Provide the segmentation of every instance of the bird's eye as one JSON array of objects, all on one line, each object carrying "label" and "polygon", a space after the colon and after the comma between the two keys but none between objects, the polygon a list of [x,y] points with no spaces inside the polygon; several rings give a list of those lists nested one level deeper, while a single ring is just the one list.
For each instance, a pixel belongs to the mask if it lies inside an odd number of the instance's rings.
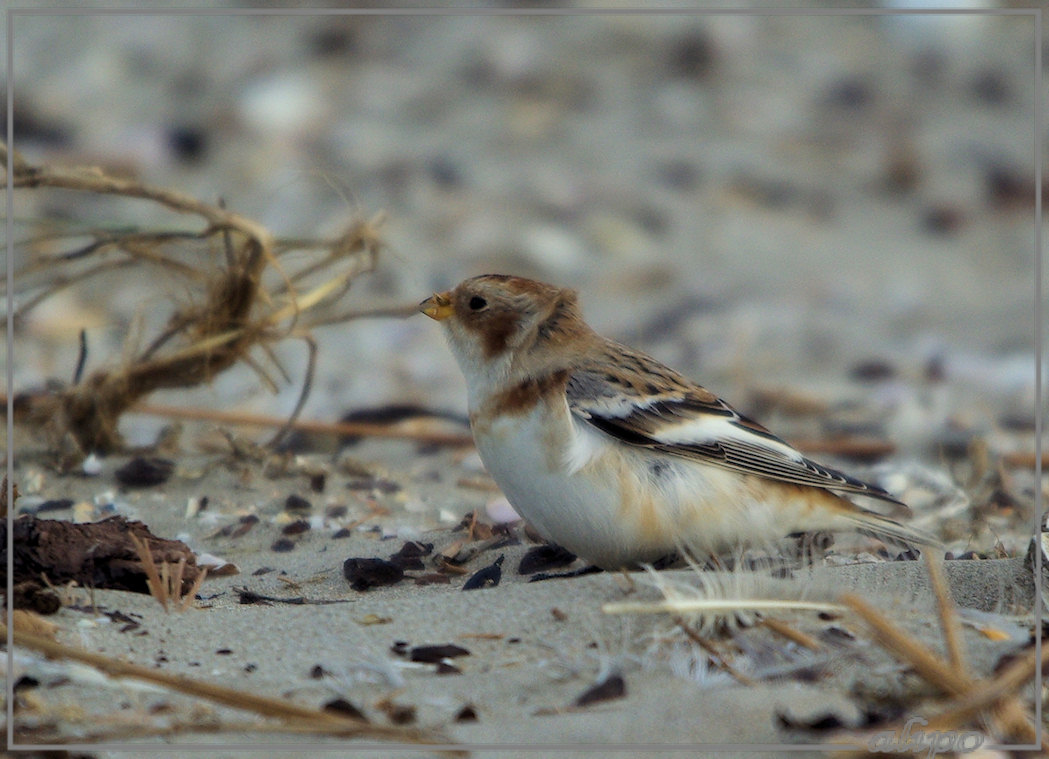
[{"label": "bird's eye", "polygon": [[473,296],[468,303],[469,308],[474,311],[478,311],[484,309],[487,305],[487,301],[483,297],[477,296]]}]

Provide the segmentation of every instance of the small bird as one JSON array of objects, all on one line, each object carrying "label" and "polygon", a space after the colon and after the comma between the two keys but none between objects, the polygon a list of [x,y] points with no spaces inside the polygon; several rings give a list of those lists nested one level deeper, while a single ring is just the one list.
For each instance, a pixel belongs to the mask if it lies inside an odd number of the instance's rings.
[{"label": "small bird", "polygon": [[909,514],[909,509],[885,490],[810,460],[758,423],[742,415],[715,394],[641,352],[598,335],[583,320],[575,291],[515,276],[485,275],[466,279],[452,290],[434,295],[420,304],[420,311],[443,324],[452,351],[466,379],[471,429],[483,463],[512,505],[541,535],[604,569],[619,569],[676,555],[711,556],[769,542],[799,531],[859,529],[897,543],[928,545],[936,540],[891,518],[854,504],[845,496],[864,496],[888,506],[894,518]]}]

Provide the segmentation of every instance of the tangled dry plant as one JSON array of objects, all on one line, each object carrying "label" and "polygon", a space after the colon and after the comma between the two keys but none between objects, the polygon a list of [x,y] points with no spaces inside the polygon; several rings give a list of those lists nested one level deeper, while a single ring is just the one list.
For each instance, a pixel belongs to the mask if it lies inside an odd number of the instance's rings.
[{"label": "tangled dry plant", "polygon": [[[271,390],[277,388],[270,371],[275,368],[287,382],[290,378],[275,356],[272,345],[288,336],[305,340],[315,355],[310,328],[352,318],[357,314],[335,308],[356,277],[373,269],[383,243],[378,231],[384,216],[355,221],[336,239],[280,240],[255,221],[182,193],[108,175],[96,167],[60,168],[30,165],[15,153],[12,157],[14,189],[25,192],[52,188],[94,195],[112,195],[146,200],[175,212],[198,217],[205,225],[198,231],[104,229],[46,232],[15,246],[66,248],[54,253],[36,253],[11,282],[3,281],[5,296],[18,298],[16,321],[60,291],[96,277],[126,268],[150,266],[160,270],[188,296],[185,304],[172,303],[166,326],[143,342],[129,335],[121,364],[75,377],[72,385],[16,398],[16,414],[32,425],[46,429],[55,448],[68,451],[73,460],[91,451],[109,453],[123,446],[117,423],[121,415],[150,393],[160,389],[185,388],[207,382],[239,362],[249,364]],[[45,273],[37,292],[13,292],[16,282]],[[302,407],[312,374],[312,360],[295,414]],[[186,249],[195,246],[208,252],[203,256],[187,256]],[[0,142],[0,161],[7,161],[7,146]],[[257,349],[268,361],[268,367],[253,356]],[[90,242],[68,249],[86,235]]]},{"label": "tangled dry plant", "polygon": [[[855,594],[845,593],[841,601],[863,619],[876,642],[901,661],[908,663],[919,676],[947,697],[948,703],[922,725],[930,730],[956,730],[968,724],[981,724],[998,738],[1024,741],[1028,750],[1040,750],[1049,755],[1049,737],[1035,722],[1021,695],[1023,688],[1049,665],[1049,646],[1037,645],[1004,668],[993,679],[979,679],[969,674],[965,650],[962,644],[957,613],[939,562],[926,553],[926,561],[937,602],[947,655],[944,659],[891,622],[885,615]],[[898,724],[892,730],[898,735],[904,728]]]},{"label": "tangled dry plant", "polygon": [[[975,726],[1002,740],[1019,740],[1049,757],[1049,739],[1035,722],[1023,691],[1049,664],[1049,645],[1033,645],[989,679],[973,676],[961,632],[961,623],[940,559],[927,550],[924,554],[947,654],[943,658],[923,642],[892,622],[886,613],[854,593],[788,583],[778,586],[780,591],[814,595],[829,591],[836,600],[773,597],[777,587],[762,576],[755,577],[762,584],[749,587],[744,575],[725,572],[707,572],[691,563],[695,575],[690,582],[678,581],[648,568],[648,576],[663,595],[663,600],[610,602],[601,607],[606,614],[667,614],[689,639],[705,651],[716,665],[744,685],[754,685],[754,680],[734,667],[732,663],[703,633],[732,627],[739,612],[768,614],[776,610],[852,612],[868,626],[872,640],[906,665],[941,695],[923,706],[936,713],[921,716],[926,731],[956,731]],[[916,715],[909,714],[897,723],[879,725],[876,729],[835,733],[828,742],[843,745],[869,746],[876,735],[906,735],[904,720]],[[822,644],[816,639],[780,620],[764,617],[760,623],[803,647],[817,651]],[[848,756],[868,756],[866,751]]]}]

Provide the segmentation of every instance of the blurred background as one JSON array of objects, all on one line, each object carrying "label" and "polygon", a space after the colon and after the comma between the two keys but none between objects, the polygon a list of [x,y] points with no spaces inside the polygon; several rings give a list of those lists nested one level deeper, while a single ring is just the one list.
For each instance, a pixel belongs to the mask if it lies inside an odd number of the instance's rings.
[{"label": "blurred background", "polygon": [[[31,164],[90,165],[225,204],[283,237],[333,235],[352,219],[385,211],[385,251],[375,272],[355,281],[348,300],[360,309],[413,303],[472,274],[516,273],[579,289],[591,325],[676,367],[784,434],[819,434],[790,412],[811,400],[836,424],[876,430],[909,454],[935,461],[961,436],[1021,433],[1006,444],[1033,450],[1035,254],[1035,29],[1032,15],[911,16],[641,15],[338,15],[305,12],[292,15],[16,15],[12,21],[15,146]],[[303,417],[333,421],[348,410],[406,401],[453,412],[466,409],[462,381],[435,323],[420,317],[365,320],[320,329],[318,374]],[[129,323],[181,293],[155,271],[106,278],[63,291],[18,324],[14,360],[16,389],[73,376],[81,327],[91,340],[87,370],[119,361]],[[32,237],[35,221],[177,226],[179,219],[139,203],[89,201],[68,192],[17,192],[15,239]],[[289,413],[301,388],[291,381],[273,396],[245,366],[196,391],[157,395],[168,402],[278,414]],[[130,443],[151,442],[163,420],[127,416],[123,426]],[[304,361],[305,349],[290,342],[277,350],[293,367]],[[14,250],[16,268],[31,261],[31,248]]]}]

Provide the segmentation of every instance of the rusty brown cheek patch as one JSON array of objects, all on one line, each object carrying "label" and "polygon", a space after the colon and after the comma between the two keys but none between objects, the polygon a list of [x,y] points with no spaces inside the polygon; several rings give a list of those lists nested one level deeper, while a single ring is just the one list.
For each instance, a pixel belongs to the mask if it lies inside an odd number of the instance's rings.
[{"label": "rusty brown cheek patch", "polygon": [[556,392],[563,392],[568,380],[568,373],[564,371],[559,371],[539,378],[529,379],[498,395],[494,403],[501,412],[509,414],[521,414],[526,413],[536,406],[542,399]]},{"label": "rusty brown cheek patch", "polygon": [[489,313],[483,321],[465,320],[465,326],[480,334],[483,355],[487,359],[497,356],[505,351],[509,341],[517,326],[517,318],[512,314],[503,314]]}]

